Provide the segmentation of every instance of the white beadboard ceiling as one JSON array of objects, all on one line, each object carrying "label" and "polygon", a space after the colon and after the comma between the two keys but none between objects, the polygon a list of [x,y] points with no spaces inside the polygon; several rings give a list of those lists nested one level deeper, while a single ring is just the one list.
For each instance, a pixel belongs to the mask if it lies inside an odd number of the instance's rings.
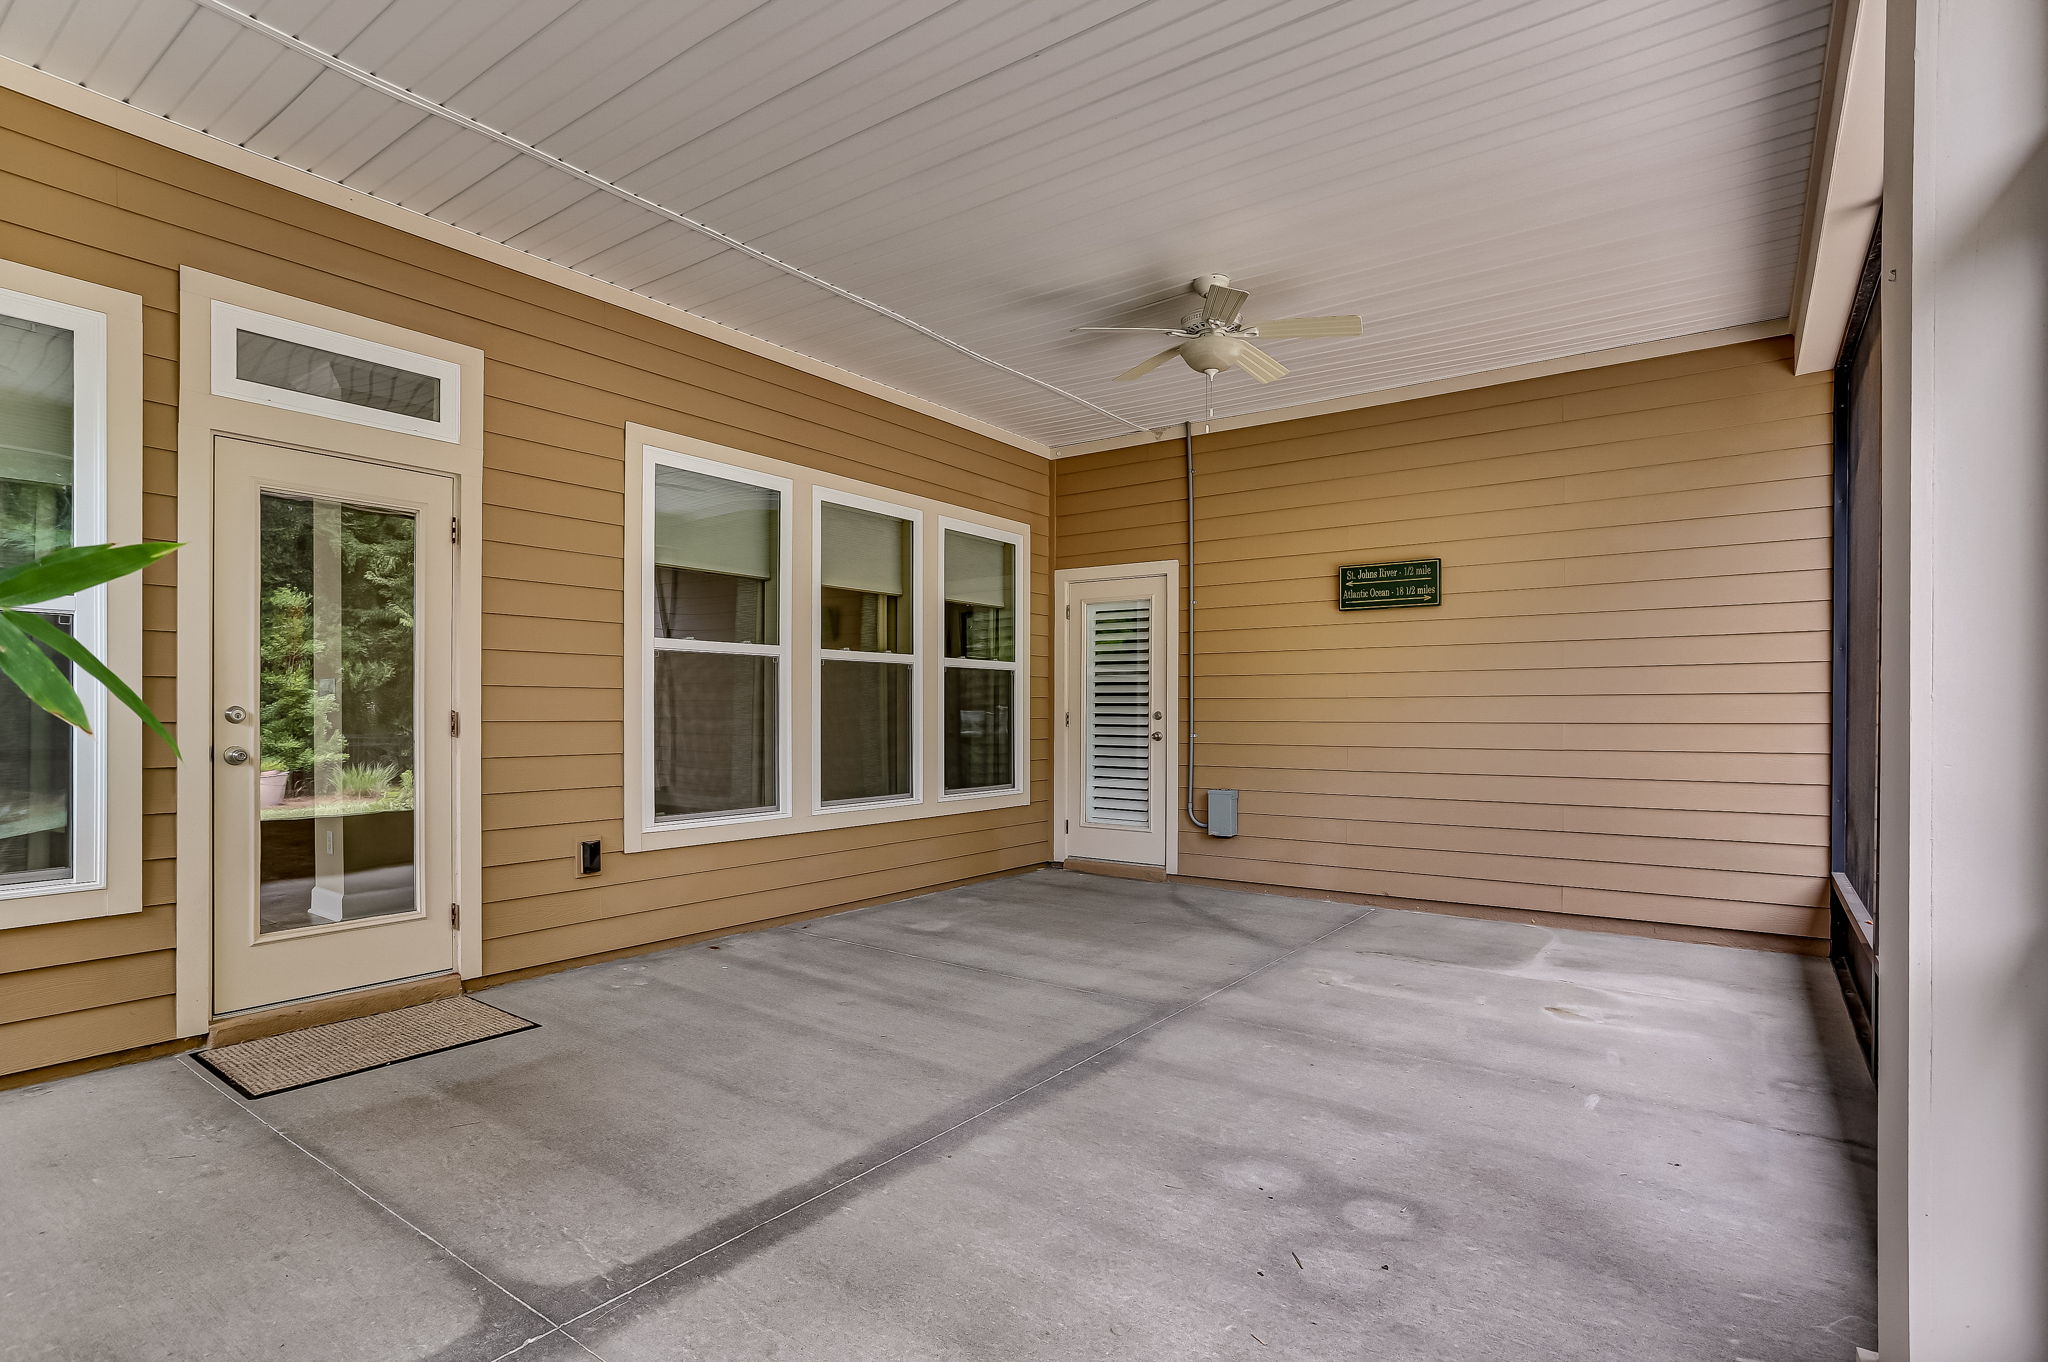
[{"label": "white beadboard ceiling", "polygon": [[1074,326],[1173,323],[1190,276],[1219,271],[1253,292],[1250,317],[1358,311],[1365,339],[1271,341],[1292,375],[1265,388],[1234,371],[1217,381],[1217,416],[1234,417],[1784,316],[1789,302],[1826,40],[1826,0],[762,0],[243,0],[238,19],[221,0],[0,0],[0,53],[165,118],[1057,447],[1200,417],[1201,378],[1175,363],[1132,385],[1111,378],[1160,347],[1152,337],[1073,335]]}]

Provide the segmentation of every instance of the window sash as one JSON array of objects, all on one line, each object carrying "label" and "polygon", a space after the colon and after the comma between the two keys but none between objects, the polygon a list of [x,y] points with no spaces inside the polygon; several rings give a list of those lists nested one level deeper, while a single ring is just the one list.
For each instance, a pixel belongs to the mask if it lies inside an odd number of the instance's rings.
[{"label": "window sash", "polygon": [[[806,630],[811,691],[807,753],[811,768],[811,808],[815,814],[835,814],[869,808],[922,804],[925,800],[924,756],[927,744],[926,733],[933,704],[927,693],[926,651],[933,645],[933,631],[928,620],[926,516],[915,508],[814,482],[810,503],[810,597],[812,617]],[[829,662],[885,664],[909,670],[910,708],[908,768],[909,792],[865,798],[826,799],[825,792],[824,666]],[[825,528],[827,506],[840,506],[907,523],[910,556],[904,571],[909,650],[902,652],[827,647],[822,642],[827,574]]]},{"label": "window sash", "polygon": [[[942,799],[955,800],[982,798],[1018,791],[1023,785],[1029,726],[1029,695],[1017,664],[1010,662],[976,664],[949,659],[945,673],[1009,673],[1009,720],[1011,726],[1009,760],[1010,780],[999,784],[952,786],[944,774],[955,754],[948,748],[941,751]],[[945,731],[940,738],[943,745],[951,736],[949,707],[944,693],[945,682],[942,676],[940,722]]]},{"label": "window sash", "polygon": [[[944,611],[949,536],[956,534],[1011,547],[1010,598],[1007,607],[1012,622],[1009,659],[972,658],[948,655],[940,659],[945,670],[1011,672],[1012,720],[1011,781],[1004,786],[945,788],[942,774],[940,800],[950,802],[990,798],[1027,791],[1029,779],[1030,703],[1028,688],[1028,639],[1031,625],[1026,604],[1029,598],[1029,550],[1026,536],[974,522],[941,516],[937,529],[941,556],[938,578],[942,595],[940,610]],[[941,673],[938,701],[941,727],[944,722],[944,677]],[[943,774],[947,735],[941,731],[941,769]],[[947,640],[939,640],[942,652]]]},{"label": "window sash", "polygon": [[[71,545],[108,542],[108,316],[101,311],[0,287],[0,313],[68,330],[72,337]],[[104,689],[75,667],[70,676],[96,736],[71,732],[71,781],[67,826],[69,874],[58,878],[0,885],[0,902],[107,888],[107,819],[106,815],[108,704]],[[99,657],[107,657],[107,585],[32,606],[34,613],[70,615],[72,637]]]},{"label": "window sash", "polygon": [[[649,448],[645,452],[642,481],[640,541],[637,566],[640,583],[642,646],[641,742],[643,759],[638,798],[641,802],[649,831],[763,822],[789,818],[793,808],[793,776],[792,594],[794,486],[789,480],[676,452]],[[656,609],[658,477],[663,466],[762,488],[776,495],[778,532],[773,551],[777,567],[776,644],[669,638],[659,635],[659,615]],[[656,711],[656,657],[662,653],[689,653],[767,658],[775,661],[775,714],[770,735],[777,802],[771,807],[662,816],[654,809],[662,736]]]}]

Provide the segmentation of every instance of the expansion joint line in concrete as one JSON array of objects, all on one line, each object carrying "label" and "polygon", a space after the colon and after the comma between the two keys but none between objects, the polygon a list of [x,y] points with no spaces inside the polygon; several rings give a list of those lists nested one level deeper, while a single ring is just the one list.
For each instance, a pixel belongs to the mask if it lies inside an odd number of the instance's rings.
[{"label": "expansion joint line in concrete", "polygon": [[1071,1077],[1102,1058],[1296,957],[1373,915],[1378,909],[1367,907],[1313,938],[1283,952],[1199,996],[1104,1043],[1072,1063],[951,1124],[933,1134],[745,1228],[650,1277],[559,1322],[459,1254],[362,1185],[198,1071],[192,1071],[195,1078],[340,1181],[550,1327],[492,1361],[513,1362],[518,1353],[559,1333],[583,1352],[598,1356],[566,1330],[572,1324],[606,1309],[789,1216],[845,1192],[864,1179],[1010,1107],[1031,1094]]},{"label": "expansion joint line in concrete", "polygon": [[605,1309],[776,1222],[818,1202],[837,1196],[863,1179],[926,1148],[1044,1088],[1076,1073],[1105,1055],[1169,1023],[1222,994],[1236,988],[1370,916],[1375,910],[1366,908],[1318,936],[1271,959],[1179,1007],[1121,1035],[1060,1070],[1017,1090],[1012,1094],[790,1207],[786,1208],[630,1288],[562,1322],[562,1328]]}]

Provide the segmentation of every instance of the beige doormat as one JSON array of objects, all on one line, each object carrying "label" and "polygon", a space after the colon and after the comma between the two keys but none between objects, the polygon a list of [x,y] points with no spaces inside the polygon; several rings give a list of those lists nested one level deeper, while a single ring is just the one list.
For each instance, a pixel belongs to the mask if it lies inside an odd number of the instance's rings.
[{"label": "beige doormat", "polygon": [[260,1098],[537,1027],[531,1023],[467,995],[456,995],[366,1017],[348,1019],[196,1052],[195,1058],[246,1098]]}]

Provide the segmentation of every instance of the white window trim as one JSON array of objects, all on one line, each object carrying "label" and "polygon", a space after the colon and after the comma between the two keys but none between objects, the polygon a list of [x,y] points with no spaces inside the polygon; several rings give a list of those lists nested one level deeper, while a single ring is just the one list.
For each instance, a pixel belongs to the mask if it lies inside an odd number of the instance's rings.
[{"label": "white window trim", "polygon": [[[927,669],[924,664],[925,651],[932,643],[927,616],[925,517],[917,508],[846,491],[821,482],[813,482],[810,510],[811,570],[808,577],[812,617],[805,641],[810,658],[812,696],[810,717],[813,735],[822,731],[822,667],[826,661],[874,663],[907,667],[910,671],[913,714],[910,763],[911,789],[908,795],[826,802],[822,794],[822,742],[814,739],[806,745],[811,767],[812,813],[821,814],[922,804],[926,787],[924,768]],[[907,654],[824,648],[818,637],[822,621],[823,564],[822,511],[826,504],[837,504],[909,522],[912,526],[912,651]]]},{"label": "white window trim", "polygon": [[[937,656],[939,703],[943,710],[945,671],[949,669],[1007,671],[1012,674],[1012,784],[1005,786],[948,791],[944,785],[943,752],[940,767],[939,800],[949,803],[980,800],[999,795],[1019,793],[1028,789],[1027,763],[1030,737],[1030,700],[1026,648],[1030,628],[1028,578],[1030,567],[1028,539],[1025,534],[941,515],[937,532],[940,632]],[[950,531],[1010,544],[1014,548],[1013,599],[1014,628],[1013,661],[944,657],[944,629],[945,535]]]},{"label": "white window trim", "polygon": [[[627,426],[627,541],[623,563],[626,608],[625,850],[630,853],[884,823],[1025,805],[1029,802],[1030,531],[1019,522],[638,424]],[[783,524],[786,554],[783,598],[787,699],[781,709],[785,812],[657,821],[653,816],[653,710],[652,471],[658,462],[743,481],[780,480],[790,487]],[[1016,659],[1013,666],[1019,676],[1013,787],[944,794],[942,723],[944,618],[941,526],[948,524],[964,532],[1004,540],[1018,547]],[[912,520],[916,527],[914,651],[911,655],[826,652],[817,647],[819,588],[818,507],[828,501]],[[821,659],[868,660],[911,665],[916,709],[913,797],[820,806],[817,748],[818,674]]]},{"label": "white window trim", "polygon": [[[69,329],[74,335],[73,544],[136,543],[141,537],[141,300],[138,296],[0,260],[0,312]],[[0,929],[141,911],[141,724],[125,707],[111,704],[103,688],[74,668],[73,680],[96,735],[73,737],[72,875],[63,879],[0,887]],[[73,636],[140,691],[142,582],[137,574],[35,609],[73,615]]]},{"label": "white window trim", "polygon": [[[636,543],[640,546],[640,613],[645,632],[638,700],[640,732],[653,734],[654,671],[657,654],[666,651],[773,657],[777,660],[775,756],[777,803],[774,809],[656,820],[653,807],[651,748],[646,769],[643,816],[646,826],[666,831],[723,827],[782,820],[793,810],[793,697],[795,594],[792,584],[795,507],[794,483],[789,479],[738,467],[676,451],[649,447],[642,459]],[[655,482],[659,468],[665,465],[774,491],[778,495],[777,594],[777,645],[664,639],[654,636],[655,592],[651,554],[655,539]]]},{"label": "white window trim", "polygon": [[[462,365],[450,361],[215,299],[210,311],[212,392],[219,396],[451,443],[462,443]],[[429,420],[253,382],[238,377],[236,334],[241,329],[432,377],[440,381],[440,418]]]}]

